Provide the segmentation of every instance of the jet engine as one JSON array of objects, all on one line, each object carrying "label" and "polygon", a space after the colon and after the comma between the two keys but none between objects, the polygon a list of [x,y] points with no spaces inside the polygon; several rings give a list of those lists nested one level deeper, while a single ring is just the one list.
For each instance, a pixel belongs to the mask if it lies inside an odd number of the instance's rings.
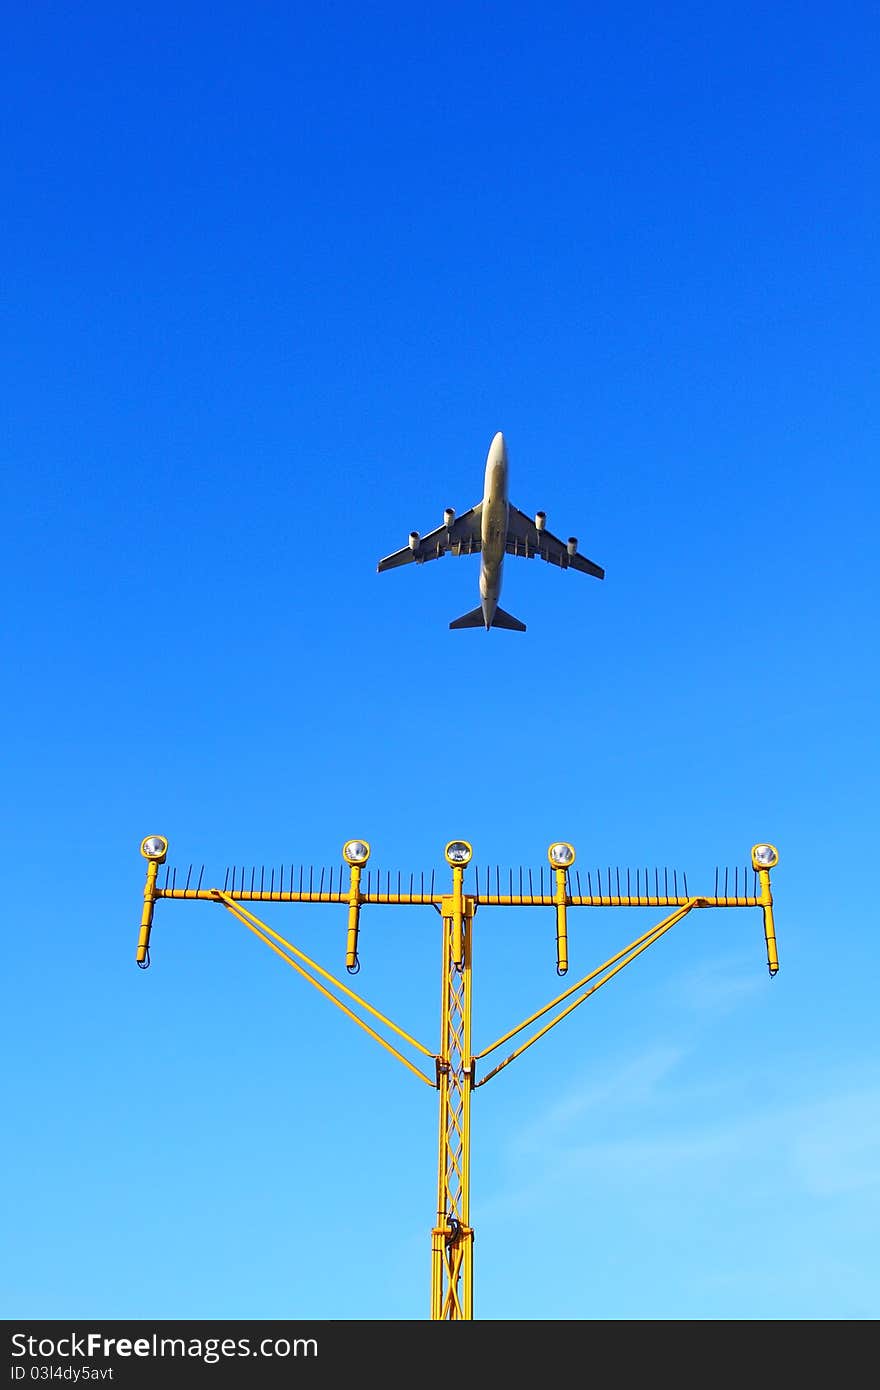
[{"label": "jet engine", "polygon": [[447,528],[451,528],[455,518],[455,512],[453,508],[446,508],[444,511],[444,523]]},{"label": "jet engine", "polygon": [[578,539],[575,537],[570,537],[567,542],[567,549],[569,556],[575,556],[578,548]]},{"label": "jet engine", "polygon": [[420,534],[416,531],[414,531],[409,534],[409,547],[414,553],[418,549],[420,542]]},{"label": "jet engine", "polygon": [[535,521],[535,526],[537,531],[542,531],[545,529],[546,521],[546,513],[542,511],[536,512]]}]

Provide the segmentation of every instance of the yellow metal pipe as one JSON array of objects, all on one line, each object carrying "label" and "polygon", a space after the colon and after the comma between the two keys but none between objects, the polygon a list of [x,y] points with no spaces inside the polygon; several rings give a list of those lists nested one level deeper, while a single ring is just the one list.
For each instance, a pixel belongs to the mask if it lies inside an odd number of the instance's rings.
[{"label": "yellow metal pipe", "polygon": [[[676,896],[578,895],[567,897],[567,905],[574,907],[677,907],[695,901],[697,907],[761,907],[762,899],[758,896],[701,896],[696,899],[682,895]],[[299,891],[237,890],[228,895],[236,901],[251,902],[350,904],[350,892],[307,890]],[[440,908],[445,894],[397,893],[375,891],[358,895],[361,904],[391,905],[432,905]],[[484,906],[516,906],[551,907],[556,905],[555,895],[509,895],[488,893],[475,898]],[[163,888],[155,889],[154,899],[214,901],[215,889]]]},{"label": "yellow metal pipe", "polygon": [[452,964],[460,968],[463,961],[462,934],[462,896],[464,869],[459,865],[453,864],[452,924]]},{"label": "yellow metal pipe", "polygon": [[[699,907],[755,907],[761,905],[761,899],[757,897],[736,896],[718,897],[701,895],[697,897],[682,895],[677,896],[569,895],[566,900],[569,907],[673,907],[682,906],[690,902]],[[489,893],[480,895],[477,900],[481,906],[519,906],[550,907],[556,904],[556,895],[510,895]],[[366,897],[363,901],[372,901]]]},{"label": "yellow metal pipe", "polygon": [[777,973],[779,968],[773,912],[773,901],[770,880],[770,868],[759,868],[758,872],[761,890],[760,903],[762,909],[768,968],[771,978]]},{"label": "yellow metal pipe", "polygon": [[441,1035],[437,1063],[437,1078],[439,1121],[438,1130],[438,1174],[436,1224],[432,1232],[432,1265],[431,1320],[443,1320],[444,1265],[446,1257],[447,1226],[446,1209],[446,1156],[450,1053],[449,1024],[450,968],[452,950],[451,937],[451,902],[450,911],[442,915],[442,943],[441,1000]]},{"label": "yellow metal pipe", "polygon": [[432,1258],[431,1317],[435,1320],[460,1320],[473,1318],[473,1233],[469,1224],[470,1140],[470,1108],[473,1074],[471,1051],[471,931],[475,908],[475,899],[459,897],[461,916],[458,928],[460,935],[456,942],[455,894],[443,899],[441,1013],[441,1040],[437,1063],[439,1097],[437,1219],[432,1232]]},{"label": "yellow metal pipe", "polygon": [[[234,901],[253,902],[300,903],[320,903],[347,904],[349,900],[349,891],[303,890],[303,892],[275,890],[236,890],[227,894]],[[186,900],[215,901],[216,889],[193,889],[164,887],[156,891],[156,898]],[[432,902],[432,898],[420,899],[412,898],[412,902],[421,901]]]},{"label": "yellow metal pipe", "polygon": [[469,1195],[470,1191],[470,1118],[474,1073],[471,1030],[472,1004],[472,956],[475,904],[470,898],[466,903],[465,934],[463,945],[463,957],[464,975],[461,1060],[462,1070],[462,1157],[460,1195],[460,1226],[458,1239],[461,1245],[462,1275],[462,1315],[465,1320],[473,1320],[473,1231],[470,1224]]},{"label": "yellow metal pipe", "polygon": [[431,1320],[442,1320],[443,1262],[445,1251],[445,1231],[436,1226],[432,1231],[431,1282],[431,1293],[430,1316]]},{"label": "yellow metal pipe", "polygon": [[568,972],[568,947],[566,905],[566,869],[558,866],[555,870],[556,880],[556,890],[555,895],[557,924],[556,929],[556,938],[557,974],[561,976]]},{"label": "yellow metal pipe", "polygon": [[137,964],[143,964],[146,960],[148,953],[153,919],[154,905],[157,894],[155,888],[159,865],[158,860],[152,859],[147,862],[146,878],[143,897],[144,898],[136,958]]},{"label": "yellow metal pipe", "polygon": [[358,957],[357,953],[359,922],[360,900],[359,891],[362,868],[361,864],[352,864],[350,878],[348,924],[346,948],[346,969],[353,973],[358,970]]}]

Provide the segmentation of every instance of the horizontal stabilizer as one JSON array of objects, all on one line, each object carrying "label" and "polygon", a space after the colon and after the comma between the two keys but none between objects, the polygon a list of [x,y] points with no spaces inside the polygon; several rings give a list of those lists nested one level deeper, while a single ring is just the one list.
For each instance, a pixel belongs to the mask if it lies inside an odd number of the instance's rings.
[{"label": "horizontal stabilizer", "polygon": [[526,625],[510,614],[500,608],[496,608],[492,623],[492,627],[502,628],[519,631],[526,632]]},{"label": "horizontal stabilizer", "polygon": [[[448,624],[451,629],[460,629],[486,627],[485,618],[482,607],[479,607]],[[526,625],[501,608],[496,608],[491,625],[493,627],[526,632]]]},{"label": "horizontal stabilizer", "polygon": [[485,627],[485,620],[482,608],[477,606],[477,608],[453,621],[449,625],[450,629],[459,629],[479,627]]}]

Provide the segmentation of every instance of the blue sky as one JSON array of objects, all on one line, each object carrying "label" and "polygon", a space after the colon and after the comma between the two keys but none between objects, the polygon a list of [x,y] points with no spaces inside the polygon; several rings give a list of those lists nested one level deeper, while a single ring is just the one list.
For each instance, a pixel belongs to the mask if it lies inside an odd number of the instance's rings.
[{"label": "blue sky", "polygon": [[[481,1319],[874,1319],[879,1309],[880,1076],[876,1025],[878,245],[878,31],[873,7],[516,4],[443,6],[154,5],[40,5],[9,16],[3,58],[3,330],[6,629],[4,1133],[7,1248],[0,1312],[10,1318],[427,1318],[436,1178],[436,1098],[215,906],[159,903],[149,973],[134,967],[146,833],[168,835],[171,862],[221,881],[227,864],[338,864],[344,839],[365,835],[378,866],[440,873],[447,839],[467,836],[480,863],[540,867],[552,839],[571,839],[583,864],[677,865],[695,891],[711,892],[716,864],[744,864],[755,841],[772,840],[780,974],[768,979],[758,911],[696,912],[473,1099],[474,1316]],[[529,631],[449,632],[448,621],[476,604],[476,558],[376,574],[377,559],[480,499],[487,445],[499,428],[509,443],[511,498],[606,568],[605,583],[508,558],[502,602]],[[557,994],[551,912],[482,908],[475,919],[474,1040],[481,1047]],[[359,990],[429,1046],[438,1041],[439,920],[429,907],[364,910]],[[572,983],[651,924],[652,912],[578,910],[570,918]],[[332,970],[343,972],[344,909],[277,906],[265,919]]]}]

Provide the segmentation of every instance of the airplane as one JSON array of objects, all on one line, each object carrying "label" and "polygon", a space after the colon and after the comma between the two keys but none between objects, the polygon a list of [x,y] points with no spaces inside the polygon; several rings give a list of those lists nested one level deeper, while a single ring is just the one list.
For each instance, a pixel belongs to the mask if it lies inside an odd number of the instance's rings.
[{"label": "airplane", "polygon": [[449,623],[450,629],[493,627],[525,632],[526,625],[498,606],[505,553],[532,558],[537,556],[564,569],[572,568],[600,579],[604,579],[604,570],[578,552],[578,539],[571,536],[566,543],[546,530],[546,513],[538,512],[533,520],[508,502],[508,459],[504,434],[499,431],[493,436],[487,456],[483,500],[457,518],[453,508],[445,508],[443,525],[423,536],[411,531],[407,546],[379,561],[377,569],[381,572],[412,562],[420,564],[449,553],[456,555],[482,554],[479,581],[480,606]]}]

